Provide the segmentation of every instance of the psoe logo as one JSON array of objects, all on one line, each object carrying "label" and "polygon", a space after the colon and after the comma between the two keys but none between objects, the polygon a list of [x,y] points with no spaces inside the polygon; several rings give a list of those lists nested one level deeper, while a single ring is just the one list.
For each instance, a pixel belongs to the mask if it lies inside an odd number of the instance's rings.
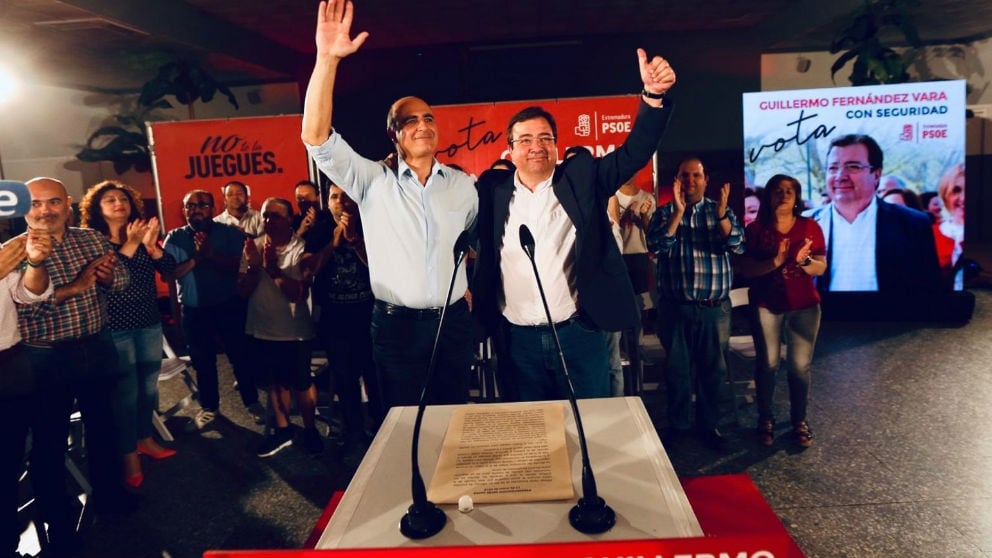
[{"label": "psoe logo", "polygon": [[900,141],[912,141],[914,138],[914,126],[911,124],[905,124],[899,137]]},{"label": "psoe logo", "polygon": [[932,124],[930,125],[923,125],[921,132],[921,140],[931,140],[944,139],[948,138],[948,128],[946,124]]},{"label": "psoe logo", "polygon": [[588,137],[591,133],[591,119],[590,115],[586,114],[580,114],[578,117],[578,123],[575,129],[575,135],[582,137]]}]

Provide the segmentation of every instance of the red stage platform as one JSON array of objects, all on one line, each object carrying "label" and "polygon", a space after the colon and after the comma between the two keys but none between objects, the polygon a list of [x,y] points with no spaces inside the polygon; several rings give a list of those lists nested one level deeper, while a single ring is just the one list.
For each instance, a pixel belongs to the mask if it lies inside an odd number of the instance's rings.
[{"label": "red stage platform", "polygon": [[319,550],[311,549],[321,535],[339,503],[343,493],[335,493],[307,541],[305,550],[255,551],[210,551],[204,554],[204,558],[314,558],[334,555],[339,558],[360,558],[385,555],[440,558],[462,556],[477,558],[535,557],[550,558],[585,558],[605,556],[649,556],[681,558],[717,558],[725,556],[735,558],[804,558],[804,554],[790,537],[774,512],[746,474],[692,477],[681,479],[681,484],[705,535],[697,538],[576,543],[456,547],[423,547],[388,549],[382,548]]}]

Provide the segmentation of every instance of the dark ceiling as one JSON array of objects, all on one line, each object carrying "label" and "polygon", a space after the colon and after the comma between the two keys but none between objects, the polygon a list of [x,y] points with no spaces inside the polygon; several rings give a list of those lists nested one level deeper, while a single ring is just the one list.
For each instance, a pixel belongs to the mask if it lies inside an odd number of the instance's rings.
[{"label": "dark ceiling", "polygon": [[[33,80],[88,90],[120,92],[138,89],[162,63],[179,57],[199,60],[218,81],[233,85],[304,79],[312,60],[313,28],[317,4],[316,0],[0,0],[0,62]],[[763,51],[828,50],[830,40],[850,12],[864,0],[543,0],[503,0],[497,3],[474,0],[358,0],[354,30],[368,30],[372,34],[364,49],[453,45],[475,48],[518,46],[626,33],[747,32],[756,34]],[[941,43],[979,39],[992,35],[992,3],[987,0],[922,0],[913,10],[924,42]]]}]

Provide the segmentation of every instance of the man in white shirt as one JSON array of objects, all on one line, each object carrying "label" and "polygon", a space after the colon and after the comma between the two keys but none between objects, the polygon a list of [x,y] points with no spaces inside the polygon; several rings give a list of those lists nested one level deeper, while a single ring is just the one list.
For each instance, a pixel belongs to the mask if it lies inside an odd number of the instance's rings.
[{"label": "man in white shirt", "polygon": [[924,213],[878,199],[876,192],[883,173],[883,151],[871,136],[848,134],[831,141],[826,160],[827,186],[831,203],[808,212],[821,226],[827,245],[828,270],[816,281],[819,291],[874,292],[901,297],[927,296],[939,292],[941,279],[934,238],[928,216]]},{"label": "man in white shirt", "polygon": [[261,214],[250,207],[250,189],[245,183],[235,180],[227,183],[221,190],[224,198],[225,210],[214,217],[214,221],[230,225],[240,230],[248,236],[254,238],[263,234],[263,224]]},{"label": "man in white shirt", "polygon": [[310,375],[311,344],[313,329],[307,300],[309,280],[305,278],[299,266],[304,257],[304,243],[293,233],[292,222],[293,211],[290,201],[279,198],[268,198],[262,207],[266,233],[258,239],[246,239],[237,282],[239,294],[248,298],[245,332],[251,339],[253,364],[264,384],[268,386],[270,410],[274,418],[275,432],[263,441],[256,452],[259,457],[270,457],[293,443],[293,434],[289,419],[291,399],[294,392],[304,425],[303,446],[309,453],[318,454],[323,450],[323,444],[315,425],[316,389]]},{"label": "man in white shirt", "polygon": [[528,255],[521,248],[518,233],[522,224],[527,226],[536,240],[534,255],[576,397],[607,397],[611,392],[605,331],[621,331],[639,324],[639,310],[606,214],[607,202],[620,186],[644,166],[656,150],[670,113],[670,101],[662,102],[663,94],[675,83],[675,72],[661,56],[649,60],[642,48],[637,55],[643,87],[634,128],[622,146],[602,158],[595,158],[584,148],[558,166],[557,128],[553,115],[539,107],[527,107],[510,119],[506,136],[516,171],[488,171],[479,179],[479,251],[472,297],[476,310],[496,344],[501,375],[508,376],[518,393],[510,394],[523,400],[557,399],[567,397],[567,387]]}]

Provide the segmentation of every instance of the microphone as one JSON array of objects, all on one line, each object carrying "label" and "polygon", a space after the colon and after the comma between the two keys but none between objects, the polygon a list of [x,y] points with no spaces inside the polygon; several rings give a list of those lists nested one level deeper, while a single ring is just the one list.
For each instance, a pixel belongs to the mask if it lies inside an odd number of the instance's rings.
[{"label": "microphone", "polygon": [[446,517],[443,511],[427,498],[425,485],[419,467],[419,440],[423,417],[426,407],[427,395],[436,367],[436,359],[440,338],[448,304],[450,300],[459,268],[469,248],[469,232],[463,230],[454,243],[453,254],[455,263],[446,297],[443,305],[425,380],[419,400],[412,438],[411,465],[412,503],[400,522],[400,530],[403,535],[411,539],[423,539],[433,536],[442,530],[446,522]]},{"label": "microphone", "polygon": [[570,524],[578,531],[588,534],[596,534],[606,532],[616,524],[616,514],[597,493],[596,484],[589,457],[584,430],[574,393],[573,385],[567,367],[556,327],[553,322],[534,256],[535,240],[527,225],[521,225],[519,229],[520,244],[532,265],[546,316],[553,335],[568,389],[569,400],[577,428],[582,464],[582,495],[575,506],[570,510],[569,517]]},{"label": "microphone", "polygon": [[25,183],[7,180],[0,180],[0,218],[13,218],[25,216],[29,211],[31,207],[31,195]]}]

